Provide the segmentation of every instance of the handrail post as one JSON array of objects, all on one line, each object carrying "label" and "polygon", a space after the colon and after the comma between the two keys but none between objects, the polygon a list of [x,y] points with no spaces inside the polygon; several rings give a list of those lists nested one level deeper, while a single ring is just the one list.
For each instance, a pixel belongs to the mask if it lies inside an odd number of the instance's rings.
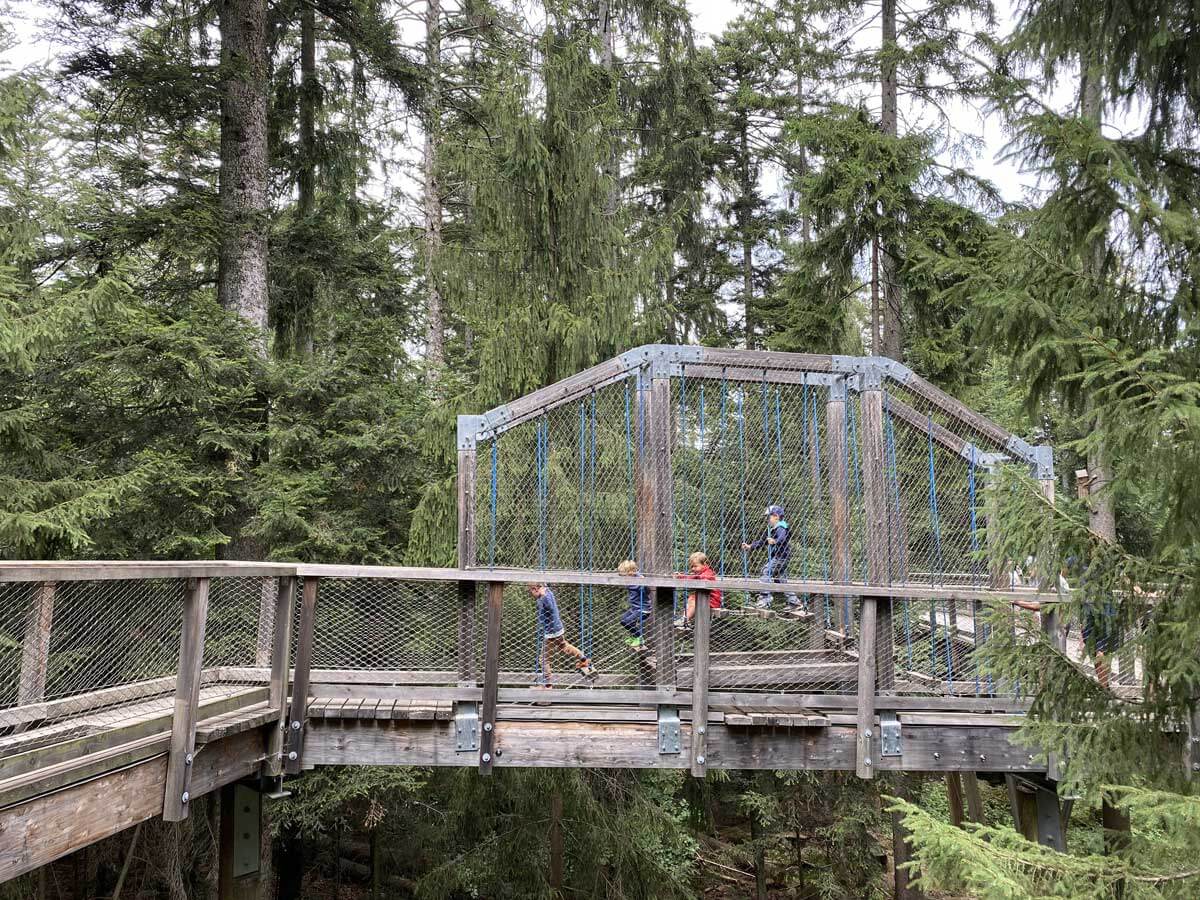
[{"label": "handrail post", "polygon": [[47,676],[54,607],[56,595],[56,583],[52,581],[38,582],[34,588],[32,602],[27,612],[21,650],[21,663],[18,688],[18,705],[23,706],[44,700]]},{"label": "handrail post", "polygon": [[270,735],[266,762],[264,771],[268,776],[277,777],[283,773],[283,757],[284,738],[288,724],[288,698],[287,694],[292,628],[297,580],[295,576],[285,576],[278,579],[278,588],[273,616],[274,625],[269,686],[269,704],[271,709],[279,711],[277,726]]},{"label": "handrail post", "polygon": [[706,773],[706,743],[708,719],[709,657],[711,614],[709,592],[705,590],[697,590],[694,620],[692,683],[692,709],[690,771],[693,776],[704,777]]},{"label": "handrail post", "polygon": [[[826,405],[826,442],[828,459],[826,467],[830,500],[830,525],[832,576],[833,581],[851,580],[851,566],[849,540],[848,457],[846,418],[847,386],[846,378],[837,378],[831,382]],[[847,597],[834,597],[835,610],[832,619],[844,642],[852,634],[852,623],[846,617]],[[817,634],[823,634],[824,627],[823,617],[817,616]]]},{"label": "handrail post", "polygon": [[504,582],[489,582],[487,594],[487,610],[485,660],[483,685],[479,767],[480,773],[486,775],[490,773],[494,763],[496,718],[498,695],[500,645]]},{"label": "handrail post", "polygon": [[475,686],[477,679],[474,649],[477,597],[476,582],[464,580],[458,582],[458,643],[457,647],[458,679],[460,686]]},{"label": "handrail post", "polygon": [[[891,601],[888,597],[863,596],[858,649],[859,654],[856,756],[856,773],[863,778],[873,778],[875,761],[872,749],[878,742],[874,727],[876,689],[890,690],[894,687],[892,614]],[[878,371],[872,369],[863,375],[861,398],[861,431],[868,582],[882,586],[888,579],[886,562],[888,550],[886,487],[884,480],[884,437],[882,383]]]},{"label": "handrail post", "polygon": [[295,665],[291,693],[291,703],[288,726],[287,753],[284,770],[289,776],[301,772],[304,735],[306,721],[314,636],[315,613],[318,597],[319,579],[307,575],[304,579]]},{"label": "handrail post", "polygon": [[163,819],[168,822],[181,821],[188,817],[190,796],[188,791],[195,748],[195,731],[199,702],[204,651],[206,621],[210,583],[208,578],[189,578],[186,585],[171,736],[164,790]]},{"label": "handrail post", "polygon": [[476,436],[460,426],[458,441],[457,474],[458,531],[457,546],[458,567],[464,569],[473,566],[476,560],[475,486],[477,466]]}]

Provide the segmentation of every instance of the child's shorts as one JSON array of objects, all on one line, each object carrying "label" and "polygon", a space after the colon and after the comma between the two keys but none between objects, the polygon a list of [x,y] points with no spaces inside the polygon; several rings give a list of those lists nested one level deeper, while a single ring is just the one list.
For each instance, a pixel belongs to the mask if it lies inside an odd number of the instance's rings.
[{"label": "child's shorts", "polygon": [[547,642],[564,638],[565,632],[565,628],[552,634],[548,634],[544,635],[544,640]]}]

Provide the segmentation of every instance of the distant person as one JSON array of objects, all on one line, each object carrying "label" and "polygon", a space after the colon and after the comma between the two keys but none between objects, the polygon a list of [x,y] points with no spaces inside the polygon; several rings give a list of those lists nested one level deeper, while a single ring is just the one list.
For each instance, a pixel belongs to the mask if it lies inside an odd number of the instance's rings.
[{"label": "distant person", "polygon": [[[644,625],[651,612],[651,608],[648,589],[642,585],[629,585],[628,590],[629,606],[620,619],[620,625],[629,632],[630,636],[626,640],[626,644],[631,650],[640,651],[646,649],[644,637]],[[625,576],[637,575],[639,570],[634,560],[623,560],[617,567],[618,574]]]},{"label": "distant person", "polygon": [[542,665],[543,683],[541,687],[548,688],[552,686],[552,671],[549,651],[554,650],[577,659],[576,668],[584,677],[593,678],[597,675],[591,662],[581,650],[568,642],[565,637],[565,630],[554,594],[545,583],[531,583],[529,587],[530,596],[536,600],[536,610],[538,621],[544,636],[544,646],[542,652]]},{"label": "distant person", "polygon": [[[761,580],[768,583],[786,581],[789,577],[788,568],[791,553],[790,542],[790,529],[788,523],[783,519],[784,511],[780,505],[771,505],[766,508],[767,525],[763,536],[751,543],[742,543],[742,550],[753,551],[766,547],[767,551],[767,559],[763,567]],[[785,596],[788,611],[794,614],[805,615],[809,614],[803,603],[795,593],[789,591]],[[760,609],[770,609],[773,594],[768,591],[760,594],[754,606]]]},{"label": "distant person", "polygon": [[[677,577],[701,580],[715,581],[717,577],[715,572],[712,568],[705,553],[698,551],[690,555],[688,561],[690,574],[680,573],[675,573]],[[685,615],[677,618],[674,624],[677,629],[686,629],[691,627],[695,615],[696,593],[688,593]],[[720,609],[722,604],[722,591],[712,589],[709,593],[709,604],[711,609]]]}]

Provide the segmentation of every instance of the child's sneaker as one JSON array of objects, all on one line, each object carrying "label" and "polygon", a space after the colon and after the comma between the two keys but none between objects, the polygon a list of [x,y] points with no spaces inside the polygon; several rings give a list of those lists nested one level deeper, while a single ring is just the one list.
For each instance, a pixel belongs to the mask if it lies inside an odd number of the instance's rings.
[{"label": "child's sneaker", "polygon": [[646,648],[643,638],[631,637],[625,641],[627,647],[632,650],[639,652]]},{"label": "child's sneaker", "polygon": [[684,615],[674,619],[673,627],[679,631],[686,631],[690,628],[690,624]]},{"label": "child's sneaker", "polygon": [[767,597],[760,597],[753,602],[753,607],[761,610],[770,609],[771,605],[771,600]]},{"label": "child's sneaker", "polygon": [[787,614],[793,617],[800,618],[807,618],[812,616],[808,609],[800,602],[793,603],[789,601],[787,605]]},{"label": "child's sneaker", "polygon": [[577,664],[577,669],[585,678],[592,679],[596,677],[597,673],[595,669],[592,665],[590,659],[582,659]]}]

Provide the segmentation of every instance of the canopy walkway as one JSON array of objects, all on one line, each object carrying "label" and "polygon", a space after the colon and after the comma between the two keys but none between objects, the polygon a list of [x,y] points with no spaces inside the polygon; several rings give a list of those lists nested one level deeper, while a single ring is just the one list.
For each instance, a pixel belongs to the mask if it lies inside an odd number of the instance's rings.
[{"label": "canopy walkway", "polygon": [[[983,656],[1000,627],[1009,639],[1047,630],[1070,652],[1052,613],[1056,595],[1013,582],[1012,565],[988,553],[989,484],[1000,465],[1025,465],[1052,492],[1050,448],[1031,447],[890,360],[647,346],[458,425],[459,559],[456,568],[402,568],[245,562],[5,562],[0,568],[0,877],[11,878],[150,817],[186,818],[193,797],[249,779],[268,792],[281,790],[281,776],[324,765],[361,765],[589,767],[780,769],[997,773],[1049,809],[1055,758],[1010,740],[1036,686],[1007,683],[990,675]],[[545,581],[556,595],[566,638],[591,659],[593,678],[548,648],[528,586]],[[791,531],[787,558],[771,558],[777,544],[742,550],[766,533],[766,505],[782,505]],[[676,577],[693,551],[705,553],[716,571],[713,582]],[[1137,662],[1113,653],[1114,675],[1136,691]],[[1056,818],[1039,809],[1040,835],[1053,844]],[[1014,608],[1013,600],[1044,602],[1042,615]],[[687,594],[696,594],[694,622],[682,622]],[[629,619],[631,587],[644,589],[636,616]],[[636,561],[639,574],[615,574],[624,558]]]}]

